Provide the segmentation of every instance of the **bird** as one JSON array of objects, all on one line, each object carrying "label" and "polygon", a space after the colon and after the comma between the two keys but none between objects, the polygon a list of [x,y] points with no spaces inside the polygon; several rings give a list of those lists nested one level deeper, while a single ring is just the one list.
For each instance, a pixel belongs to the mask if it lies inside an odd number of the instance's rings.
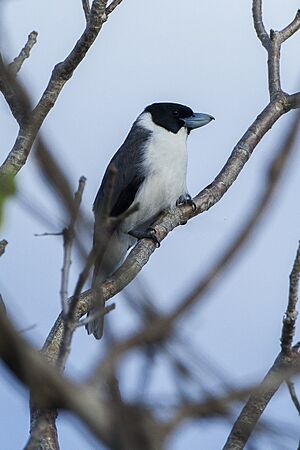
[{"label": "bird", "polygon": [[[112,158],[106,170],[93,205],[94,217],[94,247],[103,247],[103,239],[107,243],[101,255],[97,255],[95,260],[92,286],[102,282],[113,274],[123,262],[130,247],[134,245],[138,239],[149,238],[159,245],[154,229],[150,226],[162,211],[173,208],[177,205],[186,203],[194,205],[193,201],[187,189],[187,164],[188,160],[187,145],[187,138],[191,131],[210,123],[215,117],[205,113],[196,113],[189,107],[178,103],[162,102],[148,105],[134,122],[124,142]],[[97,314],[97,308],[93,308],[88,314],[91,320],[87,320],[86,327],[88,334],[93,334],[97,340],[103,336],[103,314]],[[108,238],[105,229],[105,214],[112,218],[125,216]],[[115,174],[113,183],[111,173]]]}]

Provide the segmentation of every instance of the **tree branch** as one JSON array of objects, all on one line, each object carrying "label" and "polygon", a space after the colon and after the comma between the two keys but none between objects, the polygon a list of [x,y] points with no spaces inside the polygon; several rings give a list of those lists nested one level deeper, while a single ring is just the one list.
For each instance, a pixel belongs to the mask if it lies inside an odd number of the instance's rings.
[{"label": "tree branch", "polygon": [[13,77],[17,75],[17,74],[20,70],[25,60],[25,59],[29,58],[31,50],[36,43],[38,34],[36,31],[32,31],[28,36],[28,39],[25,45],[22,49],[19,54],[13,61],[13,62],[8,65],[8,68]]},{"label": "tree branch", "polygon": [[[287,311],[283,322],[281,340],[281,351],[275,362],[262,383],[260,392],[251,394],[249,399],[236,421],[233,427],[223,450],[240,450],[244,448],[260,417],[271,399],[276,392],[283,381],[287,381],[291,393],[290,384],[288,373],[283,374],[284,371],[293,370],[296,364],[299,368],[300,345],[299,343],[292,347],[292,343],[297,315],[295,310],[296,306],[299,283],[300,265],[300,245],[299,245],[290,278],[290,290]],[[292,393],[292,398],[296,406],[296,404],[295,397]],[[277,382],[273,379],[277,376]],[[269,388],[266,384],[269,383]]]},{"label": "tree branch", "polygon": [[262,0],[253,0],[252,9],[253,19],[255,30],[259,39],[266,50],[268,50],[269,42],[269,36],[266,30],[263,22],[262,13]]},{"label": "tree branch", "polygon": [[253,0],[252,6],[253,20],[255,29],[258,37],[268,54],[268,79],[270,98],[272,101],[278,95],[282,95],[282,91],[280,77],[280,57],[281,45],[297,31],[300,29],[300,10],[298,10],[294,20],[290,24],[280,31],[270,30],[270,37],[268,34],[264,26],[262,16],[262,0]]},{"label": "tree branch", "polygon": [[[5,65],[5,64],[0,53],[0,89],[14,117],[19,124],[21,124],[24,118],[29,107],[28,99],[23,95],[23,92],[20,88],[20,83],[14,79]],[[1,174],[1,166],[0,168],[0,176]]]},{"label": "tree branch", "polygon": [[281,43],[280,32],[275,31],[270,29],[270,37],[268,49],[268,72],[269,88],[270,98],[273,99],[278,95],[282,93],[280,77],[280,61]]},{"label": "tree branch", "polygon": [[295,109],[300,108],[300,92],[294,94],[292,94],[288,97],[289,105],[291,109]]},{"label": "tree branch", "polygon": [[[286,104],[277,99],[269,104],[253,123],[239,142],[235,147],[227,162],[214,181],[194,198],[196,209],[194,210],[188,205],[182,206],[164,214],[155,224],[156,234],[160,242],[176,227],[186,222],[197,215],[209,209],[220,200],[235,180],[254,150],[256,146],[265,134],[282,114],[286,113]],[[151,255],[156,249],[155,244],[151,241],[146,239],[138,242],[123,264],[110,279],[106,280],[101,286],[101,294],[106,301],[118,293],[134,279],[148,261]],[[54,361],[57,359],[62,336],[62,321],[60,315],[51,330],[45,344],[44,350],[50,359]],[[77,320],[95,306],[96,294],[94,290],[91,289],[81,294],[75,312]],[[164,328],[158,325],[159,330]]]},{"label": "tree branch", "polygon": [[223,450],[240,450],[244,448],[258,421],[272,397],[277,391],[281,384],[289,377],[288,373],[294,370],[298,372],[300,368],[299,361],[300,354],[298,346],[295,346],[289,356],[280,353],[260,386],[258,391],[251,394],[248,401],[240,414],[233,427],[227,440]]},{"label": "tree branch", "polygon": [[113,12],[119,5],[123,0],[114,0],[107,6],[106,10],[106,14],[107,16]]},{"label": "tree branch", "polygon": [[288,379],[286,383],[292,400],[299,415],[300,415],[300,404],[296,394],[295,387],[293,382],[289,380]]},{"label": "tree branch", "polygon": [[75,45],[73,49],[63,62],[57,64],[54,68],[48,84],[37,105],[28,116],[26,121],[22,120],[18,135],[15,144],[0,169],[0,176],[7,174],[11,174],[16,175],[26,162],[34,141],[41,126],[47,115],[55,103],[66,82],[72,77],[74,71],[83,59],[95,40],[102,28],[103,23],[106,21],[106,6],[107,0],[94,0],[92,4],[89,21],[82,35]]},{"label": "tree branch", "polygon": [[74,201],[74,207],[71,216],[70,222],[68,227],[63,230],[63,243],[64,251],[62,272],[60,296],[61,296],[61,305],[63,313],[66,317],[68,310],[68,289],[69,275],[71,264],[71,259],[72,247],[75,234],[75,225],[79,212],[82,196],[86,181],[86,178],[82,176],[79,181],[78,189],[75,194]]},{"label": "tree branch", "polygon": [[298,299],[299,282],[300,276],[300,242],[299,244],[297,252],[293,267],[290,276],[289,299],[287,309],[283,321],[282,333],[281,338],[281,346],[283,354],[287,354],[292,351],[292,345],[293,339],[295,332],[296,319],[298,314],[296,310],[296,307]]},{"label": "tree branch", "polygon": [[86,21],[88,24],[90,13],[90,7],[89,0],[82,0],[83,11],[84,11]]},{"label": "tree branch", "polygon": [[295,33],[299,30],[300,26],[300,9],[299,9],[296,14],[295,18],[294,19],[290,24],[280,31],[280,34],[281,42],[283,42],[287,40],[289,38]]}]

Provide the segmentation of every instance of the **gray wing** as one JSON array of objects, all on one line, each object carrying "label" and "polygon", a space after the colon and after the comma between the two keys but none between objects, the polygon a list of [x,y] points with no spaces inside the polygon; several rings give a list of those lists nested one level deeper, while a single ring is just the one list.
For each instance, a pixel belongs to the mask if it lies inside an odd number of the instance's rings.
[{"label": "gray wing", "polygon": [[[144,149],[147,142],[150,137],[151,132],[135,124],[134,124],[125,141],[110,162],[109,166],[112,165],[117,169],[116,179],[113,188],[110,216],[118,216],[127,210],[133,202],[137,192],[145,177],[143,173],[142,162]],[[109,185],[108,180],[109,174],[107,169],[96,197],[93,208],[96,217],[101,210],[104,198],[108,195]]]}]

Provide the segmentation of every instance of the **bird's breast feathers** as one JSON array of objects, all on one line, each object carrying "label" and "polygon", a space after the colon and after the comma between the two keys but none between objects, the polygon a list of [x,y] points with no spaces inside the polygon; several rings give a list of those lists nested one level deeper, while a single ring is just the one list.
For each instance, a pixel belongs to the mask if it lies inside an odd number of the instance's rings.
[{"label": "bird's breast feathers", "polygon": [[186,184],[187,162],[187,145],[186,147],[187,133],[186,128],[182,127],[176,134],[169,131],[153,123],[150,113],[143,113],[140,117],[138,124],[147,130],[151,131],[151,135],[144,150],[142,165],[145,176],[145,179],[136,195],[135,202],[139,202],[139,208],[136,219],[138,223],[142,223],[157,215],[162,210],[170,207],[174,207],[178,198],[187,192]]}]

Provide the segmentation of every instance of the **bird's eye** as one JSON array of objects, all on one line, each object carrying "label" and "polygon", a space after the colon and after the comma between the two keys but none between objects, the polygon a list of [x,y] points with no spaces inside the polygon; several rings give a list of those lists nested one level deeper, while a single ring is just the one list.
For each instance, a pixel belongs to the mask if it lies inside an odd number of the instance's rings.
[{"label": "bird's eye", "polygon": [[178,110],[174,110],[172,114],[173,114],[174,117],[179,117],[179,111]]}]

